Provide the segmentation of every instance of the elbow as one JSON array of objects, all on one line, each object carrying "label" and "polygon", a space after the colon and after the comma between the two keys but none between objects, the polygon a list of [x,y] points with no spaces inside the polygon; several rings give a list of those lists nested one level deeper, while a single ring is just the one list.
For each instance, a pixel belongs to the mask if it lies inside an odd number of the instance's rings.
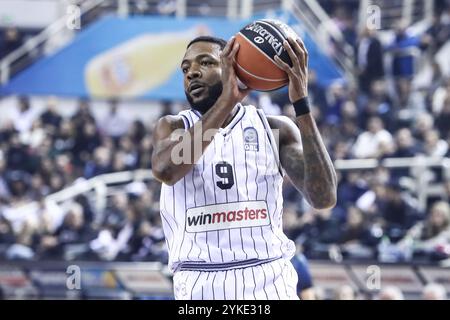
[{"label": "elbow", "polygon": [[337,192],[334,190],[330,191],[325,194],[320,195],[320,197],[311,197],[310,202],[311,206],[316,210],[320,211],[325,210],[329,210],[333,209],[336,205],[337,201]]},{"label": "elbow", "polygon": [[152,171],[154,178],[155,178],[162,183],[166,184],[167,185],[172,186],[176,183],[178,179],[176,179],[175,172],[170,166],[165,165],[162,163],[154,163],[153,161],[152,166]]},{"label": "elbow", "polygon": [[153,176],[159,181],[167,185],[172,186],[176,183],[176,181],[173,174],[172,174],[166,170],[158,170],[152,169]]}]

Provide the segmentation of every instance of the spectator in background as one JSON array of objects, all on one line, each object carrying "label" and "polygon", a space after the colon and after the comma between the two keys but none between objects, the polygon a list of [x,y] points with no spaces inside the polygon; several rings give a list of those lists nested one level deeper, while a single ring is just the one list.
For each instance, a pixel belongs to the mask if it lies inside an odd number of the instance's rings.
[{"label": "spectator in background", "polygon": [[342,285],[335,290],[334,295],[334,300],[356,300],[356,295],[355,291],[353,287],[349,285]]},{"label": "spectator in background", "polygon": [[441,113],[443,109],[447,99],[450,95],[450,78],[446,78],[448,79],[443,80],[441,85],[434,91],[432,96],[431,99],[431,105],[432,113],[437,116]]},{"label": "spectator in background", "polygon": [[446,137],[450,136],[450,86],[449,89],[449,93],[448,93],[441,110],[436,116],[436,127],[439,131],[441,137]]},{"label": "spectator in background", "polygon": [[388,286],[386,287],[381,289],[381,290],[378,295],[377,299],[380,300],[404,300],[404,297],[402,292],[399,287],[393,286]]},{"label": "spectator in background", "polygon": [[2,204],[7,203],[7,202],[10,197],[11,196],[10,191],[8,184],[7,177],[6,163],[3,154],[0,149],[0,208]]},{"label": "spectator in background", "polygon": [[[0,245],[3,246],[11,245],[11,244],[15,243],[16,239],[13,231],[11,223],[1,215],[0,216]],[[0,247],[0,257],[3,251]]]},{"label": "spectator in background", "polygon": [[353,153],[355,157],[360,158],[378,158],[383,156],[392,152],[393,144],[393,140],[392,136],[388,131],[384,129],[384,125],[382,120],[378,117],[373,117],[369,119],[368,126],[368,130],[361,133],[358,137],[353,147]]},{"label": "spectator in background", "polygon": [[312,276],[310,272],[308,263],[306,258],[303,254],[299,245],[297,245],[297,251],[295,256],[290,260],[293,266],[297,273],[298,278],[297,287],[297,294],[301,300],[314,300],[316,299],[314,290],[313,285],[313,281]]},{"label": "spectator in background", "polygon": [[422,292],[422,299],[425,300],[447,300],[447,293],[445,288],[443,285],[436,283],[428,283],[424,288]]},{"label": "spectator in background", "polygon": [[396,132],[395,137],[395,148],[394,152],[389,157],[399,158],[406,157],[413,157],[422,151],[417,142],[413,136],[411,130],[408,128],[401,128]]},{"label": "spectator in background", "polygon": [[348,98],[347,95],[347,91],[343,83],[336,82],[329,86],[327,97],[327,102],[326,109],[322,109],[324,119],[326,123],[331,125],[335,125],[339,123],[341,119],[342,109],[344,105]]},{"label": "spectator in background", "polygon": [[336,217],[332,215],[332,210],[327,209],[316,212],[312,210],[306,210],[301,219],[302,228],[300,235],[297,239],[298,244],[302,245],[305,254],[308,258],[315,259],[327,259],[329,256],[329,252],[331,245],[338,242],[340,235],[339,221]]},{"label": "spectator in background", "polygon": [[33,122],[31,127],[29,131],[25,131],[20,134],[20,139],[23,144],[28,146],[33,150],[37,150],[42,145],[44,141],[48,136],[48,131],[44,128],[42,123],[40,119],[38,118]]},{"label": "spectator in background", "polygon": [[68,154],[73,157],[73,149],[75,145],[75,129],[73,124],[70,120],[64,119],[61,123],[56,135],[55,135],[53,147],[56,154]]},{"label": "spectator in background", "polygon": [[106,209],[104,213],[104,220],[100,223],[104,228],[112,231],[113,232],[117,232],[124,223],[125,223],[126,217],[125,213],[126,209],[129,205],[129,200],[128,195],[124,192],[120,192],[112,196],[111,203]]},{"label": "spectator in background", "polygon": [[440,139],[440,135],[438,131],[436,130],[432,130],[425,133],[425,142],[423,148],[426,155],[430,157],[441,157],[445,156],[449,148],[448,143],[444,140]]},{"label": "spectator in background", "polygon": [[39,209],[37,226],[33,235],[33,248],[35,251],[38,258],[43,259],[62,259],[61,253],[54,249],[58,247],[58,240],[56,236],[54,236],[54,225],[55,225],[53,217],[50,212],[51,209],[47,208],[42,198],[39,202]]},{"label": "spectator in background", "polygon": [[392,180],[385,186],[379,185],[376,191],[375,208],[376,214],[384,228],[386,234],[394,241],[398,240],[404,236],[405,231],[413,225],[423,215],[416,209],[417,205],[413,201],[402,194],[402,188],[398,181]]},{"label": "spectator in background", "polygon": [[356,58],[356,70],[358,77],[360,90],[364,93],[368,95],[373,82],[384,77],[383,50],[382,45],[377,36],[376,31],[367,27],[363,29],[357,42],[357,47],[355,56]]},{"label": "spectator in background", "polygon": [[[396,132],[395,137],[394,152],[388,156],[394,158],[406,158],[413,157],[422,152],[422,147],[416,140],[413,136],[411,130],[408,128],[402,128]],[[391,168],[391,174],[392,178],[400,179],[400,177],[409,176],[410,174],[410,168]]]},{"label": "spectator in background", "polygon": [[59,191],[63,189],[67,182],[65,179],[64,175],[60,173],[52,173],[50,177],[49,185],[50,189],[50,193],[54,193]]},{"label": "spectator in background", "polygon": [[18,105],[16,111],[12,116],[12,122],[13,120],[15,130],[20,133],[27,132],[31,129],[32,125],[36,118],[38,118],[38,114],[35,107],[32,107],[30,104],[29,98],[25,96],[18,97]]},{"label": "spectator in background", "polygon": [[151,169],[152,165],[151,162],[151,158],[153,147],[153,145],[151,135],[146,135],[142,140],[139,147],[138,156],[138,167],[141,169]]},{"label": "spectator in background", "polygon": [[72,150],[74,158],[73,159],[77,166],[84,166],[89,159],[89,154],[92,154],[95,149],[101,144],[100,137],[97,126],[96,120],[91,112],[89,102],[81,98],[78,102],[78,109],[70,119],[73,126],[73,133],[75,134],[74,143]]},{"label": "spectator in background", "polygon": [[[96,149],[100,146],[102,141],[95,122],[89,121],[84,123],[76,130],[76,134],[73,148],[73,152],[74,158],[76,165],[80,166],[84,166]],[[74,128],[77,128],[76,124]]]},{"label": "spectator in background", "polygon": [[23,38],[18,28],[13,26],[5,29],[4,29],[1,41],[0,42],[0,59],[1,59],[13,51],[21,46],[23,42]]},{"label": "spectator in background", "polygon": [[161,112],[159,116],[159,117],[163,117],[167,115],[171,115],[175,113],[176,113],[174,109],[174,104],[169,100],[164,100],[162,101],[161,102]]},{"label": "spectator in background", "polygon": [[93,159],[92,161],[88,161],[85,167],[84,172],[84,177],[87,179],[103,174],[111,172],[111,151],[102,146],[95,149]]},{"label": "spectator in background", "polygon": [[348,209],[346,224],[341,229],[340,240],[339,238],[340,249],[343,255],[352,258],[376,258],[375,247],[380,239],[372,234],[371,226],[361,210],[354,206],[350,206]]},{"label": "spectator in background", "polygon": [[33,260],[35,257],[35,253],[33,249],[33,235],[35,231],[35,224],[28,216],[21,226],[17,234],[16,238],[16,242],[10,245],[5,253],[6,258],[9,260]]},{"label": "spectator in background", "polygon": [[30,172],[34,169],[30,167],[29,159],[30,153],[29,148],[20,141],[19,133],[13,133],[10,137],[9,142],[9,146],[6,158],[7,166],[8,170],[13,171],[11,170],[16,170]]},{"label": "spectator in background", "polygon": [[[119,147],[122,152],[123,152],[124,156],[125,165],[130,169],[135,169],[137,166],[139,157],[137,145],[133,142],[133,140],[130,135],[122,136],[119,142]],[[141,139],[144,137],[140,138]]]},{"label": "spectator in background", "polygon": [[[137,230],[143,221],[141,213],[137,211],[135,207],[132,204],[124,208],[125,219],[118,225],[114,229],[108,226],[103,226],[95,239],[90,242],[90,248],[103,260],[110,261],[117,258],[122,259],[128,259],[131,255],[133,242],[136,236],[138,238]],[[131,242],[131,248],[130,245],[130,240]]]},{"label": "spectator in background", "polygon": [[54,172],[55,164],[53,160],[49,158],[43,158],[40,164],[40,166],[38,172],[38,173],[44,181],[44,182],[48,187],[50,184],[50,178],[53,172]]},{"label": "spectator in background", "polygon": [[419,53],[418,48],[420,44],[420,37],[411,36],[407,30],[407,24],[403,21],[401,21],[396,28],[394,41],[386,48],[392,55],[391,73],[395,79],[397,97],[400,106],[406,106],[411,90],[411,85],[412,79],[416,71],[415,69],[416,57]]},{"label": "spectator in background", "polygon": [[111,167],[111,171],[113,172],[117,172],[126,171],[130,169],[130,168],[126,163],[126,154],[120,150],[112,155]]},{"label": "spectator in background", "polygon": [[78,109],[75,113],[71,118],[71,120],[74,124],[75,128],[77,132],[80,132],[85,123],[92,123],[96,124],[96,121],[90,109],[89,101],[84,99],[80,99],[78,102]]},{"label": "spectator in background", "polygon": [[57,238],[57,242],[55,242],[57,246],[56,250],[62,258],[63,256],[70,245],[86,245],[85,253],[88,249],[87,244],[96,237],[96,233],[90,225],[85,223],[85,214],[81,205],[77,203],[73,203],[66,214],[63,221],[62,225],[56,230],[55,235]]},{"label": "spectator in background", "polygon": [[386,81],[381,79],[377,79],[371,83],[370,92],[367,100],[363,99],[360,99],[359,121],[359,125],[364,128],[367,127],[369,120],[373,117],[377,117],[381,118],[387,130],[392,131],[395,127],[395,119],[393,113],[393,103],[389,95]]},{"label": "spectator in background", "polygon": [[426,133],[432,130],[434,130],[434,120],[433,116],[429,113],[425,112],[418,117],[416,122],[414,123],[413,132],[414,137],[420,142],[424,142],[425,141]]},{"label": "spectator in background", "polygon": [[333,160],[346,159],[348,159],[350,154],[350,145],[349,143],[341,142],[337,142],[332,152],[333,154]]},{"label": "spectator in background", "polygon": [[[359,172],[351,171],[347,173],[341,173],[338,185],[337,203],[337,207],[346,208],[350,205],[355,203],[361,196],[369,190],[369,186],[365,180]],[[343,217],[342,221],[345,221],[346,217]]]},{"label": "spectator in background", "polygon": [[444,21],[442,11],[435,11],[433,15],[431,25],[426,31],[422,39],[422,43],[427,46],[430,50],[431,55],[433,55],[447,42],[450,37],[450,21]]},{"label": "spectator in background", "polygon": [[129,130],[129,137],[134,144],[139,144],[146,135],[146,130],[145,126],[141,120],[134,120],[131,125],[131,126]]},{"label": "spectator in background", "polygon": [[50,187],[44,183],[44,181],[40,174],[36,173],[31,178],[30,189],[31,189],[29,193],[30,199],[35,200],[42,199],[42,197],[47,196],[51,191]]},{"label": "spectator in background", "polygon": [[304,221],[302,219],[301,215],[298,211],[297,205],[293,202],[285,206],[283,210],[283,229],[285,233],[290,239],[294,239],[299,236],[302,230],[303,225]]},{"label": "spectator in background", "polygon": [[357,36],[354,25],[358,22],[355,22],[352,10],[354,7],[342,3],[333,11],[333,19],[339,29],[342,33],[345,41],[349,44],[354,48],[356,45]]},{"label": "spectator in background", "polygon": [[[323,114],[326,110],[327,105],[326,96],[326,92],[325,88],[320,85],[317,78],[317,74],[314,70],[310,69],[308,72],[308,97],[310,100],[311,104],[317,106]],[[280,105],[286,105],[290,101],[285,101]],[[283,97],[287,97],[284,94]]]},{"label": "spectator in background", "polygon": [[52,134],[56,134],[60,127],[62,120],[62,118],[57,109],[59,101],[56,97],[51,97],[47,99],[45,111],[40,115],[40,119],[44,127]]},{"label": "spectator in background", "polygon": [[419,222],[410,229],[402,240],[397,244],[403,251],[414,250],[414,255],[419,256],[424,255],[433,259],[440,259],[448,257],[450,250],[450,205],[446,202],[441,201],[434,204],[431,208],[425,221]]},{"label": "spectator in background", "polygon": [[119,108],[117,100],[110,100],[110,107],[109,112],[106,117],[102,119],[101,123],[101,127],[103,131],[106,135],[111,137],[114,141],[116,147],[120,139],[128,130],[130,125],[127,115],[120,110],[123,110]]}]

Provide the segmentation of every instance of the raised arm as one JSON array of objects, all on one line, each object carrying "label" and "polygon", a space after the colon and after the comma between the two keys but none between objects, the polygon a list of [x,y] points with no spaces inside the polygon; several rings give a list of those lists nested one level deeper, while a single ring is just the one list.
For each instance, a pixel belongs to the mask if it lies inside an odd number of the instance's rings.
[{"label": "raised arm", "polygon": [[[335,206],[337,195],[337,179],[333,164],[323,142],[315,121],[305,104],[301,107],[297,107],[295,123],[286,117],[269,117],[272,129],[279,129],[279,150],[281,163],[287,174],[294,185],[305,197],[311,206],[317,209],[327,209]],[[292,103],[305,102],[307,98],[307,69],[308,57],[306,49],[300,39],[289,39],[289,43],[284,44],[294,65],[291,67],[276,56],[276,63],[289,75],[289,98]]]},{"label": "raised arm", "polygon": [[[153,138],[152,170],[155,177],[160,181],[171,186],[186,175],[201,156],[206,148],[212,142],[212,137],[216,130],[222,126],[230,114],[236,104],[242,100],[249,91],[238,89],[237,81],[232,64],[233,59],[239,48],[238,43],[235,43],[233,38],[225,47],[220,56],[220,66],[218,60],[216,65],[212,64],[211,68],[221,68],[221,76],[223,87],[222,93],[215,103],[202,117],[202,121],[198,121],[194,126],[185,131],[183,130],[184,126],[181,116],[167,116],[160,119],[157,124],[154,131]],[[201,77],[201,68],[207,68],[193,63],[185,72],[185,77],[190,80],[190,77]],[[202,146],[199,148],[195,145]],[[188,152],[187,156],[184,152]]]},{"label": "raised arm", "polygon": [[278,145],[281,164],[293,185],[301,192],[311,206],[317,209],[325,209],[334,207],[336,200],[336,176],[332,162],[327,152],[313,119],[302,116],[297,118],[295,123],[287,117],[281,116],[268,116],[269,124],[273,130],[278,130],[279,140]]}]

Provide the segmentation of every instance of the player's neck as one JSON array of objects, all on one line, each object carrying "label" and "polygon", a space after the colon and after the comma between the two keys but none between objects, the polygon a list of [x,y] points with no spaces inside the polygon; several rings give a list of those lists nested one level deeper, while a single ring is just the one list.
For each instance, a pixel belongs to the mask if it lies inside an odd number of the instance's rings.
[{"label": "player's neck", "polygon": [[239,110],[239,109],[238,105],[235,105],[234,107],[223,124],[222,127],[223,128],[225,128],[232,120]]}]

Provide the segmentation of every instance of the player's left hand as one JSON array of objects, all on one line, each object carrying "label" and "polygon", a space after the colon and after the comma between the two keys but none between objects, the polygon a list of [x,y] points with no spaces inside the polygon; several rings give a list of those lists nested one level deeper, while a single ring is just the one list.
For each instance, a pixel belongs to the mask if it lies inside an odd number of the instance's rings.
[{"label": "player's left hand", "polygon": [[289,98],[292,103],[307,96],[308,78],[308,53],[300,37],[295,40],[289,36],[288,40],[283,43],[284,48],[286,49],[292,62],[293,66],[291,67],[276,55],[275,57],[275,61],[279,67],[286,72],[289,78]]}]

